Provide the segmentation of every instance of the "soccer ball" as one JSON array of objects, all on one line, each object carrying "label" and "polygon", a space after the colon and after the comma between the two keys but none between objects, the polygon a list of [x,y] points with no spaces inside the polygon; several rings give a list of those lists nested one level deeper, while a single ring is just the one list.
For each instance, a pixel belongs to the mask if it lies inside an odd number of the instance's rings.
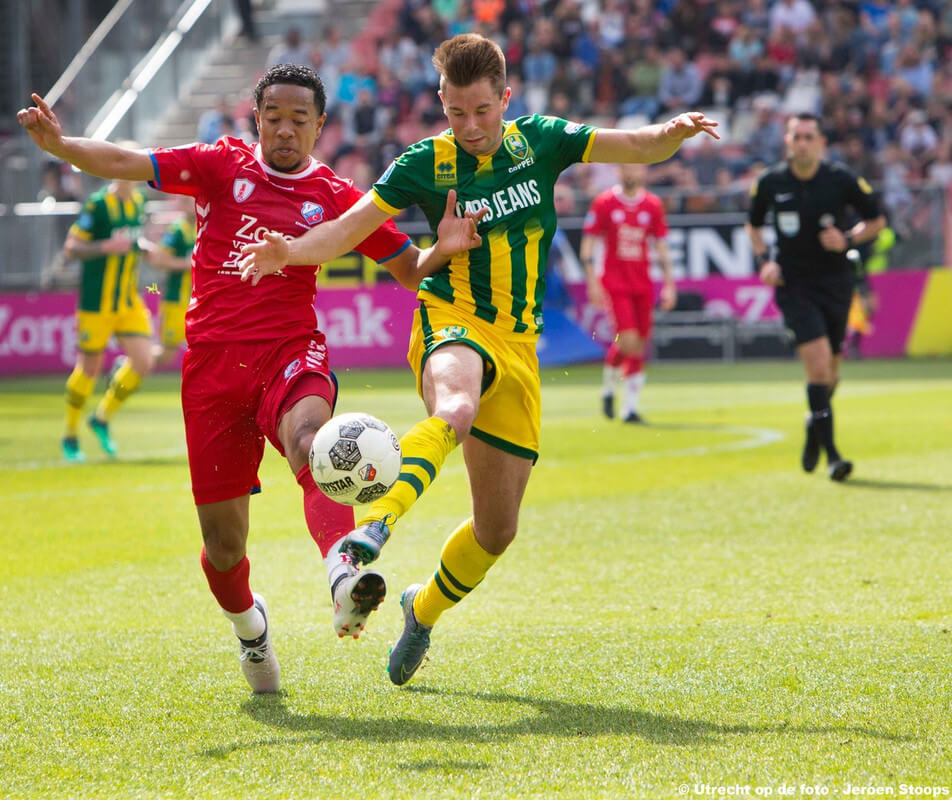
[{"label": "soccer ball", "polygon": [[366,413],[352,412],[335,416],[322,426],[314,436],[309,453],[309,466],[316,484],[321,491],[336,502],[348,505],[357,505],[370,502],[384,495],[397,479],[401,466],[401,449],[398,439],[386,423]]}]

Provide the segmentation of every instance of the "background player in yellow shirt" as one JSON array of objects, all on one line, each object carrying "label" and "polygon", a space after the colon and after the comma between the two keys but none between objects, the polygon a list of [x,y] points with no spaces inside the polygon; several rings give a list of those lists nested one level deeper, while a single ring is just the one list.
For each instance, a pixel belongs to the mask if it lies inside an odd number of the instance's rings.
[{"label": "background player in yellow shirt", "polygon": [[520,505],[538,450],[540,423],[540,377],[535,345],[543,324],[541,304],[547,253],[556,228],[554,186],[560,172],[575,162],[657,162],[672,156],[686,138],[706,132],[716,138],[716,123],[697,111],[632,131],[598,129],[556,118],[533,115],[505,122],[510,96],[503,53],[493,41],[476,34],[461,34],[441,44],[432,59],[440,75],[440,95],[451,130],[411,146],[397,158],[366,196],[340,217],[290,241],[269,232],[261,243],[244,246],[243,276],[255,282],[288,265],[322,263],[341,254],[392,215],[414,204],[419,205],[435,232],[449,190],[458,191],[457,215],[472,214],[478,221],[479,245],[454,255],[449,264],[421,281],[408,357],[429,416],[402,437],[403,471],[389,493],[373,504],[343,546],[364,564],[376,558],[392,527],[432,482],[449,452],[461,442],[471,488],[473,514],[452,533],[443,548],[438,568],[426,586],[413,585],[403,593],[404,630],[391,652],[388,670],[392,683],[406,684],[423,660],[435,620],[474,589],[516,536]]},{"label": "background player in yellow shirt", "polygon": [[86,459],[78,441],[78,430],[84,406],[92,392],[102,365],[104,349],[114,335],[128,358],[112,374],[105,394],[87,422],[107,455],[116,456],[117,446],[110,433],[108,423],[117,409],[138,387],[153,365],[151,316],[138,291],[139,243],[145,218],[144,198],[131,181],[117,180],[87,198],[80,215],[69,231],[64,248],[64,256],[82,261],[77,308],[77,360],[66,384],[66,414],[62,450],[67,462],[81,462]]}]

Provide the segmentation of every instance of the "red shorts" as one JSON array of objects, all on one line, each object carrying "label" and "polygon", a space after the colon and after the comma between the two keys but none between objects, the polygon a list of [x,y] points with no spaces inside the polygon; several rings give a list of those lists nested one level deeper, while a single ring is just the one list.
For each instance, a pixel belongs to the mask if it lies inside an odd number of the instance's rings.
[{"label": "red shorts", "polygon": [[263,454],[266,437],[283,456],[283,448],[277,436],[278,425],[283,415],[294,403],[306,396],[322,396],[333,409],[337,390],[330,375],[324,335],[316,331],[312,336],[265,343],[202,344],[188,349],[183,360],[181,393],[193,496],[197,505],[223,501],[247,494],[260,486],[257,473]]},{"label": "red shorts", "polygon": [[610,311],[613,317],[616,333],[631,330],[637,330],[642,339],[647,339],[651,331],[653,319],[653,291],[649,290],[644,292],[607,290],[610,306]]}]

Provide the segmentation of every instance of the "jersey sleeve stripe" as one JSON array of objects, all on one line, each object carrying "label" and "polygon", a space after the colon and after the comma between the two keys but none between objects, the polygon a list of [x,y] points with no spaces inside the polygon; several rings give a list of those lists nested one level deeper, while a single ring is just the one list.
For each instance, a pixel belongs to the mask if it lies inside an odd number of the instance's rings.
[{"label": "jersey sleeve stripe", "polygon": [[93,241],[93,232],[87,231],[75,224],[74,224],[69,228],[69,233],[85,241]]},{"label": "jersey sleeve stripe", "polygon": [[590,133],[588,142],[582,155],[580,161],[583,163],[590,163],[591,152],[594,145],[597,132],[597,130],[594,130]]},{"label": "jersey sleeve stripe", "polygon": [[376,263],[381,264],[394,258],[404,251],[410,246],[411,242],[408,238],[395,252],[376,261]]},{"label": "jersey sleeve stripe", "polygon": [[161,183],[158,162],[154,153],[150,152],[149,154],[153,167],[154,175],[154,179],[150,182],[153,187],[157,189],[161,189]]},{"label": "jersey sleeve stripe", "polygon": [[392,216],[399,214],[403,209],[395,207],[386,202],[377,192],[374,188],[371,188],[369,192],[371,199],[377,207]]}]

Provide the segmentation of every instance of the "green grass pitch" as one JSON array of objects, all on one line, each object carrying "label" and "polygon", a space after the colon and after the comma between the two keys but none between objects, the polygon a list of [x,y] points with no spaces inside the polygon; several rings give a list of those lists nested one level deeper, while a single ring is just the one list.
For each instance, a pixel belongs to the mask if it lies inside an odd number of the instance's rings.
[{"label": "green grass pitch", "polygon": [[[845,486],[798,470],[805,391],[797,363],[651,364],[642,404],[649,427],[627,426],[600,418],[596,365],[543,372],[543,441],[513,546],[470,598],[444,616],[434,632],[430,659],[407,688],[392,687],[384,671],[388,647],[400,631],[399,591],[433,572],[444,537],[468,512],[462,455],[454,452],[437,481],[399,526],[379,563],[392,591],[360,641],[336,639],[320,555],[305,530],[298,487],[285,463],[270,449],[261,470],[264,493],[252,500],[252,586],[267,597],[285,686],[279,697],[252,697],[239,672],[236,641],[209,593],[198,563],[200,536],[190,495],[176,377],[156,376],[121,410],[114,423],[121,458],[107,462],[86,430],[81,437],[91,463],[73,468],[59,463],[63,378],[0,381],[0,797],[324,798],[652,798],[717,796],[718,789],[748,796],[841,796],[851,787],[890,789],[894,796],[949,796],[952,787],[952,361],[848,362],[835,401],[838,442],[857,470]],[[422,414],[409,372],[344,372],[339,411],[362,410],[382,416],[401,434]]]}]

